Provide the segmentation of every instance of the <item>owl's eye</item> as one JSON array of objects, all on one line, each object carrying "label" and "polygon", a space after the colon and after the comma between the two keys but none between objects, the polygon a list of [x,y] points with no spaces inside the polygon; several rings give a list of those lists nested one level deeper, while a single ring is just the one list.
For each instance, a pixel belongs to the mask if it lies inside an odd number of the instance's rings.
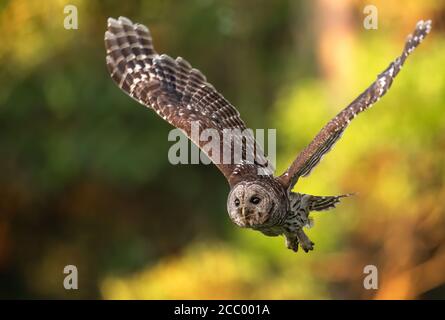
[{"label": "owl's eye", "polygon": [[234,203],[237,208],[240,204],[240,201],[237,197],[234,202]]},{"label": "owl's eye", "polygon": [[250,202],[253,204],[259,204],[261,200],[261,199],[255,196],[254,196],[250,198]]}]

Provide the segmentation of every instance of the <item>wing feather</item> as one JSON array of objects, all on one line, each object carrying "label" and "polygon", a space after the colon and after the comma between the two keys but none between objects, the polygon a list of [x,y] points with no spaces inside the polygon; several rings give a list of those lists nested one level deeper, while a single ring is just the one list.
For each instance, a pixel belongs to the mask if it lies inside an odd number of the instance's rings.
[{"label": "wing feather", "polygon": [[358,114],[369,108],[383,96],[390,87],[395,77],[399,72],[408,56],[422,41],[431,30],[431,20],[425,21],[419,21],[412,35],[408,36],[404,49],[401,55],[394,60],[377,78],[369,87],[325,126],[321,130],[308,146],[300,153],[288,169],[279,178],[288,189],[292,189],[295,184],[301,176],[308,176],[314,167],[320,162],[322,158],[333,146],[340,138],[348,125]]},{"label": "wing feather", "polygon": [[[123,91],[142,104],[152,109],[165,120],[174,126],[183,130],[190,139],[201,148],[208,142],[192,136],[192,123],[196,123],[200,133],[206,129],[214,129],[218,132],[220,144],[219,157],[204,150],[228,180],[231,186],[249,176],[253,177],[259,174],[273,176],[273,168],[256,142],[252,133],[248,131],[236,108],[232,105],[208,83],[205,76],[198,70],[193,68],[187,61],[180,57],[174,59],[165,54],[159,55],[154,49],[149,29],[141,24],[134,24],[127,18],[121,17],[117,19],[108,18],[108,29],[105,33],[105,44],[107,51],[106,61],[108,69],[113,80]],[[233,133],[230,140],[224,139],[223,132],[228,129],[238,129],[242,134]],[[231,153],[230,161],[222,161],[222,153],[229,149]],[[235,156],[236,148],[241,146],[243,156],[238,162]],[[249,161],[248,154],[253,155],[254,162]]]}]

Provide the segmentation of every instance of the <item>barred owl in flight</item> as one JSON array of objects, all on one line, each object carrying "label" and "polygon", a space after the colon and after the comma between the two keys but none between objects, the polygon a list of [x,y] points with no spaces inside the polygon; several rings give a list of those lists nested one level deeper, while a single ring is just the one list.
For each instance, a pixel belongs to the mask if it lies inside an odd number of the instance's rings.
[{"label": "barred owl in flight", "polygon": [[[313,249],[314,243],[308,238],[303,229],[310,225],[309,212],[332,209],[342,199],[350,194],[334,196],[316,196],[291,191],[299,178],[307,176],[342,135],[349,123],[359,113],[369,108],[386,93],[408,56],[420,43],[431,29],[431,21],[419,21],[412,35],[408,36],[402,54],[391,63],[364,92],[325,125],[308,146],[300,152],[288,169],[281,176],[274,176],[274,170],[255,141],[253,135],[248,131],[236,108],[232,105],[208,82],[203,74],[181,57],[174,59],[165,54],[158,54],[153,47],[151,34],[148,28],[140,24],[134,24],[127,18],[121,17],[117,19],[108,18],[108,29],[105,33],[106,63],[111,77],[122,90],[143,105],[153,110],[167,122],[180,129],[198,146],[202,149],[227,179],[230,187],[227,203],[227,208],[230,219],[238,226],[257,230],[268,236],[284,235],[288,248],[297,251],[300,245],[305,252]],[[229,161],[221,161],[217,154],[204,149],[205,142],[192,135],[192,123],[197,123],[199,130],[214,129],[220,136],[218,144],[221,152],[228,151],[241,150],[242,156],[235,160],[234,151],[230,153]],[[222,138],[223,132],[228,129],[238,129],[246,134],[235,134],[229,139]],[[250,156],[254,153],[254,161]]]}]

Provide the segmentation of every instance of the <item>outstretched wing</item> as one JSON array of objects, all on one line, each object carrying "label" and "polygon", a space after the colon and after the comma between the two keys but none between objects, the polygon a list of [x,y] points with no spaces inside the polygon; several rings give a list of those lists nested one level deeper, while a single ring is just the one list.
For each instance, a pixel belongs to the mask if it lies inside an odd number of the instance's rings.
[{"label": "outstretched wing", "polygon": [[431,20],[425,21],[419,21],[413,34],[408,36],[404,49],[401,55],[392,62],[377,78],[377,80],[334,118],[322,129],[308,146],[300,153],[284,174],[279,177],[285,186],[291,190],[301,176],[307,176],[315,166],[319,163],[322,158],[332,147],[341,136],[350,122],[356,115],[370,107],[384,95],[390,87],[395,77],[399,72],[409,54],[421,43],[424,38],[431,30]]},{"label": "outstretched wing", "polygon": [[[219,93],[207,82],[205,77],[199,70],[192,68],[190,64],[181,57],[174,59],[165,54],[159,55],[154,49],[151,36],[148,28],[139,24],[134,24],[127,18],[121,17],[117,20],[108,18],[108,30],[105,34],[105,44],[107,51],[106,63],[112,78],[123,91],[142,104],[153,109],[160,116],[169,123],[183,131],[194,143],[200,147],[217,166],[232,186],[248,176],[265,175],[273,175],[273,169],[254,139],[252,132],[248,131],[237,110]],[[208,141],[202,141],[199,134],[207,129],[214,129],[208,135]],[[217,144],[217,148],[210,148],[209,143]]]}]

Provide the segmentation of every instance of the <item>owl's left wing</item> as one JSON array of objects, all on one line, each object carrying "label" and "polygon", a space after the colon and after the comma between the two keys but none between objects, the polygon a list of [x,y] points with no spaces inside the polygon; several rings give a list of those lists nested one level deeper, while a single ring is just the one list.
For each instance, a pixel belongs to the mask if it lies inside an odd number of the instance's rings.
[{"label": "owl's left wing", "polygon": [[313,168],[319,163],[322,158],[332,147],[341,136],[350,122],[356,115],[370,107],[384,95],[390,87],[395,77],[399,72],[407,57],[422,41],[431,29],[431,21],[419,21],[416,26],[414,33],[408,36],[404,49],[401,55],[392,62],[377,78],[368,88],[326,125],[322,129],[312,141],[297,157],[288,169],[278,178],[288,189],[292,189],[295,184],[301,176],[308,176]]},{"label": "owl's left wing", "polygon": [[[273,172],[273,168],[256,142],[252,133],[246,127],[235,107],[231,104],[207,82],[205,77],[199,70],[192,68],[188,62],[180,57],[174,59],[164,54],[160,55],[154,50],[151,35],[148,28],[139,24],[134,24],[127,18],[121,17],[117,19],[108,18],[108,30],[105,34],[105,44],[107,51],[106,63],[112,78],[123,91],[142,104],[152,109],[166,121],[183,131],[197,146],[201,148],[224,175],[231,186],[245,179],[259,174],[271,176]],[[200,134],[207,129],[212,129],[215,136],[209,135],[208,140],[202,141]],[[207,148],[214,138],[220,139],[217,148]]]}]

